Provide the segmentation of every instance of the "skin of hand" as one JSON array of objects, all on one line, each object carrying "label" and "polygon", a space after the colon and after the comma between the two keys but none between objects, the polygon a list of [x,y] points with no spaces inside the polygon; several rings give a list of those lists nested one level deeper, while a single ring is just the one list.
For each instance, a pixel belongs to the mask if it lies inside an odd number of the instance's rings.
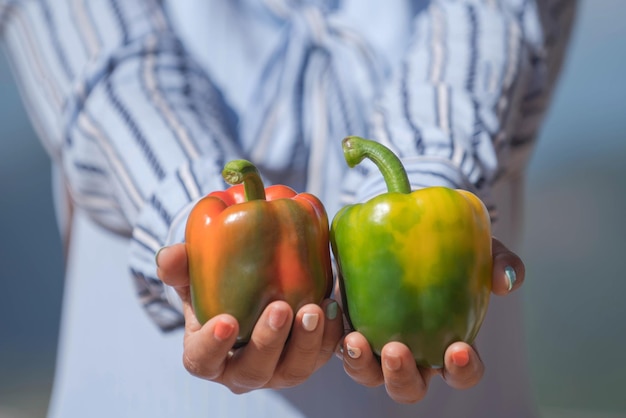
[{"label": "skin of hand", "polygon": [[[378,386],[384,384],[390,397],[400,403],[416,403],[426,396],[429,384],[433,376],[441,375],[448,385],[457,389],[467,389],[477,384],[482,378],[484,371],[484,364],[475,348],[463,342],[455,342],[447,348],[444,358],[444,368],[438,369],[417,367],[408,346],[398,342],[390,342],[384,346],[379,360],[374,354],[364,336],[356,331],[346,335],[337,354],[343,361],[345,371],[354,381],[369,387]],[[525,267],[521,259],[514,253],[509,250],[498,240],[493,238],[493,261],[492,292],[499,296],[504,296],[518,289],[524,281]]]},{"label": "skin of hand", "polygon": [[219,315],[201,325],[194,314],[191,301],[186,249],[184,244],[176,244],[160,250],[156,257],[159,278],[166,284],[174,288],[182,300],[185,324],[183,364],[189,373],[197,377],[223,384],[233,392],[239,394],[262,388],[285,388],[299,385],[331,358],[344,332],[342,314],[337,302],[327,298],[320,306],[313,304],[304,305],[295,314],[285,301],[275,301],[268,305],[255,326],[249,343],[237,350],[232,350],[238,331],[238,322],[233,316],[226,314]]},{"label": "skin of hand", "polygon": [[[291,308],[284,302],[274,302],[267,307],[255,327],[249,344],[232,352],[238,328],[237,321],[232,316],[224,314],[215,317],[201,327],[191,308],[185,246],[179,243],[161,250],[157,255],[158,274],[163,282],[175,288],[182,300],[186,325],[185,329],[183,363],[187,370],[193,375],[223,384],[235,393],[243,393],[260,388],[282,388],[294,386],[304,381],[332,356],[333,351],[342,359],[345,371],[356,382],[369,387],[384,385],[390,397],[398,403],[415,403],[425,398],[431,378],[439,374],[452,388],[463,389],[472,387],[480,381],[484,372],[484,365],[477,351],[471,346],[462,342],[455,342],[446,349],[443,369],[417,367],[408,346],[398,342],[390,342],[383,347],[380,359],[375,356],[364,336],[357,332],[350,332],[341,340],[344,333],[344,321],[339,307],[329,308],[333,301],[325,300],[321,307],[311,304],[299,309],[294,322]],[[492,293],[503,297],[519,288],[524,280],[525,268],[521,259],[494,237],[493,242],[493,262]],[[319,322],[313,331],[306,331],[303,325],[306,314],[317,316]],[[323,313],[336,309],[336,316]],[[292,336],[287,339],[293,325]]]}]

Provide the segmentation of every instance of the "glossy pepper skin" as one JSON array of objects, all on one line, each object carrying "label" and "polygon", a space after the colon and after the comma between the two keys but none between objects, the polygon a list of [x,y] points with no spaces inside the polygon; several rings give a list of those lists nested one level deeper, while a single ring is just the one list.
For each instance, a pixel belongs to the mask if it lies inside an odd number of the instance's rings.
[{"label": "glossy pepper skin", "polygon": [[190,212],[186,227],[186,246],[188,257],[192,303],[197,319],[202,323],[221,313],[230,313],[240,322],[236,346],[248,342],[255,324],[265,307],[272,301],[285,300],[295,311],[307,303],[321,303],[330,292],[332,285],[332,274],[328,241],[329,221],[325,210],[319,199],[308,193],[298,194],[289,187],[277,185],[265,189],[256,168],[246,160],[234,160],[226,165],[223,176],[228,183],[236,185],[226,190],[213,192],[201,199]]},{"label": "glossy pepper skin", "polygon": [[490,218],[482,202],[470,192],[439,187],[427,188],[411,192],[406,173],[399,159],[389,150],[375,142],[356,137],[348,137],[343,141],[344,155],[352,168],[364,158],[369,158],[379,167],[386,181],[389,192],[373,198],[367,202],[344,207],[333,219],[331,230],[331,245],[338,263],[344,307],[353,327],[367,338],[375,353],[379,354],[386,342],[397,341],[405,343],[411,350],[418,365],[442,367],[445,350],[452,342],[463,341],[471,344],[476,337],[487,310],[491,291],[492,260]]}]

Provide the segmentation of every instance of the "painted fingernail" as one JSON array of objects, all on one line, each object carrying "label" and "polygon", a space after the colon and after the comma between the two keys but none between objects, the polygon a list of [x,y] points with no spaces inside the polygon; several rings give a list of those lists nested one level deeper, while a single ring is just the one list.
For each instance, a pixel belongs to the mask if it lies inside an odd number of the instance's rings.
[{"label": "painted fingernail", "polygon": [[155,257],[155,262],[158,268],[159,266],[159,256],[167,247],[165,246],[163,247],[162,247],[156,252]]},{"label": "painted fingernail", "polygon": [[516,277],[516,273],[514,268],[510,266],[506,266],[504,270],[505,275],[508,285],[508,291],[511,291],[517,279]]},{"label": "painted fingernail", "polygon": [[333,301],[326,306],[325,312],[326,316],[329,320],[333,320],[337,317],[338,311],[338,305],[336,301]]},{"label": "painted fingernail", "polygon": [[361,355],[362,354],[360,349],[356,347],[351,347],[347,342],[345,348],[350,358],[354,359],[358,359]]},{"label": "painted fingernail", "polygon": [[275,331],[277,331],[282,328],[285,323],[287,319],[287,313],[284,309],[273,308],[270,313],[268,323],[270,327]]},{"label": "painted fingernail", "polygon": [[318,314],[314,313],[305,313],[302,318],[302,322],[303,328],[307,331],[314,331],[317,326],[319,318]]},{"label": "painted fingernail", "polygon": [[384,365],[385,363],[386,368],[392,371],[396,371],[400,369],[401,365],[401,360],[399,357],[393,356],[386,356],[384,360]]},{"label": "painted fingernail", "polygon": [[213,333],[215,338],[219,341],[224,341],[231,337],[233,333],[234,329],[234,325],[232,324],[226,323],[222,323],[220,322],[215,326],[214,333]]},{"label": "painted fingernail", "polygon": [[464,367],[468,364],[470,359],[468,350],[458,350],[451,354],[453,364],[458,367]]}]

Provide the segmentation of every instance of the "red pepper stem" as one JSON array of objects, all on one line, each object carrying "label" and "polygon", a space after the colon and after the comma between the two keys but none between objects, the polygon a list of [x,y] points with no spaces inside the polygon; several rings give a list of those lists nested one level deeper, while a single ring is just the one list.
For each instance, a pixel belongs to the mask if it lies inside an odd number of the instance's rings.
[{"label": "red pepper stem", "polygon": [[389,149],[380,143],[355,136],[348,136],[342,141],[342,145],[345,159],[350,167],[354,167],[360,163],[365,158],[369,159],[379,168],[387,186],[388,192],[394,192],[406,194],[410,193],[411,189],[407,174],[400,159]]},{"label": "red pepper stem", "polygon": [[244,192],[246,201],[255,200],[265,200],[266,198],[265,190],[263,182],[257,169],[252,163],[246,160],[235,160],[227,162],[222,172],[222,176],[227,183],[232,185],[244,183]]}]

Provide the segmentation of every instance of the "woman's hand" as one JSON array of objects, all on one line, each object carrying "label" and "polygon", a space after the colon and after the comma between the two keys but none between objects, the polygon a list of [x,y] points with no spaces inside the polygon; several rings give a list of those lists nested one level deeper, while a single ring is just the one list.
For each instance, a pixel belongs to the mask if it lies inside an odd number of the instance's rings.
[{"label": "woman's hand", "polygon": [[330,358],[343,334],[342,312],[335,301],[327,299],[320,306],[313,304],[304,305],[295,315],[287,302],[279,301],[271,303],[265,310],[255,326],[249,343],[240,348],[233,350],[238,330],[237,320],[229,314],[217,315],[202,326],[196,318],[191,303],[186,249],[184,244],[177,244],[161,250],[157,256],[158,276],[164,283],[175,288],[183,303],[185,326],[183,364],[192,375],[223,384],[235,393],[242,393],[261,388],[283,388],[295,386],[303,382]]},{"label": "woman's hand", "polygon": [[[380,360],[376,358],[364,336],[357,332],[352,332],[344,338],[340,355],[343,360],[345,372],[358,383],[371,387],[384,384],[390,397],[399,403],[416,403],[425,397],[431,378],[439,373],[452,388],[463,389],[470,388],[479,382],[484,372],[484,366],[477,351],[471,346],[462,342],[455,342],[447,348],[444,358],[444,368],[438,369],[417,367],[411,352],[407,346],[398,342],[390,342],[383,347]],[[493,238],[493,265],[492,288],[493,293],[500,296],[506,295],[520,287],[524,280],[525,268],[521,259],[505,247],[501,242]]]}]

